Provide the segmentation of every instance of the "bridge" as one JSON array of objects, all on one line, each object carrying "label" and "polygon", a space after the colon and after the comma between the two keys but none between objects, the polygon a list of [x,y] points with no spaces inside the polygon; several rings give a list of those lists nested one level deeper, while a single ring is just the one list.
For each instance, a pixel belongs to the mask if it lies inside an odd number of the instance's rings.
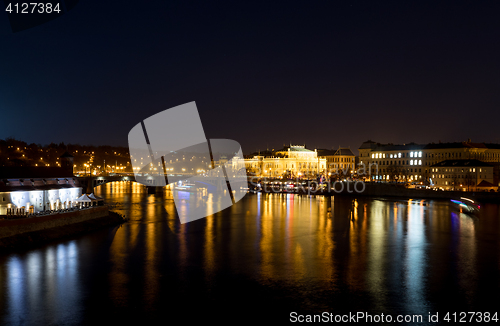
[{"label": "bridge", "polygon": [[[111,182],[122,181],[136,182],[134,174],[126,173],[118,173],[108,176],[86,176],[76,177],[86,193],[93,193],[95,187]],[[202,183],[211,186],[221,187],[225,183],[225,179],[215,176],[207,176],[185,173],[184,174],[168,175],[167,176],[171,184],[174,181],[190,179],[190,181]],[[154,190],[157,186],[155,183],[155,179],[153,176],[149,176],[145,181],[151,185],[146,185],[148,192],[154,192]]]}]

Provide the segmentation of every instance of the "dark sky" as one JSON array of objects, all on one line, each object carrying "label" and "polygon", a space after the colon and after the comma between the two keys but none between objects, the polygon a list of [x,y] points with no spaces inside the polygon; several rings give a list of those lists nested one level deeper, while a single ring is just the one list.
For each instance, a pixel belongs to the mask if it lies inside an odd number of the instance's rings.
[{"label": "dark sky", "polygon": [[50,22],[22,32],[12,33],[6,14],[0,14],[0,107],[1,113],[0,138],[13,137],[32,143],[61,142],[100,145],[127,145],[128,131],[140,121],[158,112],[187,102],[196,101],[207,137],[236,139],[247,153],[258,149],[279,148],[285,143],[306,143],[309,148],[328,148],[342,146],[357,148],[366,139],[396,143],[474,140],[499,142],[500,94],[500,2],[454,1],[298,1],[276,2],[148,1],[81,1],[73,10]]}]

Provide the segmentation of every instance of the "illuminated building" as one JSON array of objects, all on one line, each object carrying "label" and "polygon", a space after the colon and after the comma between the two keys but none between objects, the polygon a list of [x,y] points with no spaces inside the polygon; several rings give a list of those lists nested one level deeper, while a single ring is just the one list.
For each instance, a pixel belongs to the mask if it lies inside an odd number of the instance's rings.
[{"label": "illuminated building", "polygon": [[73,201],[82,195],[82,188],[70,170],[61,168],[39,167],[3,167],[0,171],[0,215],[22,215],[26,213],[33,213],[46,210],[53,210],[72,207],[76,203]]},{"label": "illuminated building", "polygon": [[412,143],[400,145],[388,144],[382,144],[371,141],[364,142],[359,149],[359,160],[361,165],[357,168],[364,167],[366,178],[372,181],[383,181],[414,182],[429,185],[432,172],[430,166],[446,160],[477,160],[492,164],[493,168],[493,178],[494,184],[498,185],[499,178],[500,156],[500,144],[473,143],[469,140],[465,142],[449,143],[432,143],[424,145]]},{"label": "illuminated building", "polygon": [[348,148],[340,148],[336,150],[331,150],[317,149],[318,156],[323,157],[326,159],[328,170],[328,172],[334,173],[342,171],[343,174],[346,175],[351,174],[355,169],[355,156],[352,151]]},{"label": "illuminated building", "polygon": [[491,164],[474,159],[470,160],[446,160],[433,165],[430,168],[430,181],[431,185],[444,190],[468,191],[489,190],[495,190],[499,187],[493,184],[494,180],[494,168]]},{"label": "illuminated building", "polygon": [[326,172],[326,159],[318,156],[317,150],[313,151],[305,148],[305,146],[295,145],[285,146],[282,150],[276,151],[268,151],[254,155],[252,157],[245,159],[245,165],[249,173],[261,176],[276,177],[286,175],[294,177],[307,177]]}]

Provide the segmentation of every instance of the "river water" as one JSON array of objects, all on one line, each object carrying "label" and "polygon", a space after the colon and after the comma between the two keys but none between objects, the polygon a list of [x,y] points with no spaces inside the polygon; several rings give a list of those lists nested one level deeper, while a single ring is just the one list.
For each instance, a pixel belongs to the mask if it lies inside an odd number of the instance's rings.
[{"label": "river water", "polygon": [[207,218],[185,224],[179,224],[170,190],[149,195],[142,186],[134,183],[117,182],[98,187],[96,193],[116,210],[130,219],[127,223],[26,250],[0,255],[0,325],[77,325],[107,322],[112,323],[168,324],[191,323],[245,324],[252,322],[285,324],[290,320],[290,313],[307,314],[363,312],[375,315],[422,315],[424,324],[430,314],[438,313],[441,320],[447,312],[475,311],[495,313],[499,306],[500,258],[500,215],[498,205],[485,204],[479,216],[472,217],[459,212],[446,201],[436,201],[342,197],[303,196],[291,194],[249,194],[234,206]]}]

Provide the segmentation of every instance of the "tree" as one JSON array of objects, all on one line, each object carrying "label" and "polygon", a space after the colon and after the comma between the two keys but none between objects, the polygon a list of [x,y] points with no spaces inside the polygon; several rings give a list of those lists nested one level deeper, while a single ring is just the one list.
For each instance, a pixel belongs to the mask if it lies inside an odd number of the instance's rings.
[{"label": "tree", "polygon": [[459,180],[458,176],[456,172],[453,172],[452,177],[451,183],[453,187],[453,191],[457,190],[456,189],[457,183],[458,185]]}]

